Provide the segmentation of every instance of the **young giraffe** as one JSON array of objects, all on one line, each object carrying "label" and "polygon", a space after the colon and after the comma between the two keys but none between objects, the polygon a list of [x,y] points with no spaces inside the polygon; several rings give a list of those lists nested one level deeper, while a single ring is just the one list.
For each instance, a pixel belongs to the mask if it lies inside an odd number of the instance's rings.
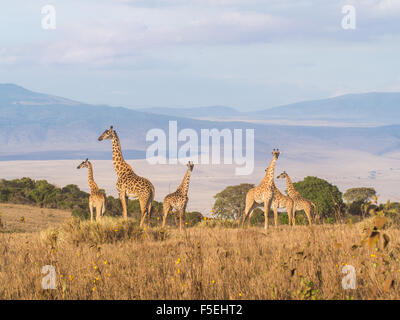
[{"label": "young giraffe", "polygon": [[140,226],[142,226],[145,220],[146,216],[151,214],[151,207],[155,194],[155,190],[153,184],[148,180],[135,174],[131,166],[127,163],[125,161],[122,154],[120,143],[117,133],[113,130],[113,126],[110,126],[110,129],[105,130],[102,135],[98,139],[99,141],[106,140],[112,140],[113,154],[113,165],[118,177],[116,185],[122,205],[123,211],[123,218],[127,221],[127,206],[126,202],[128,197],[136,197],[138,198],[141,210],[141,217]]},{"label": "young giraffe", "polygon": [[93,209],[95,206],[96,210],[96,221],[100,220],[102,215],[105,213],[105,195],[100,192],[98,187],[94,180],[93,175],[93,167],[91,163],[87,158],[86,160],[81,163],[77,168],[78,169],[84,168],[88,168],[88,181],[90,189],[89,203],[89,207],[91,216],[91,221],[93,221]]},{"label": "young giraffe", "polygon": [[264,203],[265,215],[265,224],[264,228],[267,229],[268,227],[268,215],[271,205],[274,194],[273,184],[274,176],[274,172],[276,161],[280,154],[279,149],[273,149],[272,153],[273,157],[266,171],[265,176],[259,185],[249,190],[246,195],[246,200],[245,209],[242,221],[243,226],[247,218],[250,220],[253,211],[259,204]]},{"label": "young giraffe", "polygon": [[278,176],[277,175],[277,179],[282,179],[286,178],[287,192],[289,196],[294,202],[294,206],[292,218],[293,225],[295,225],[295,214],[297,210],[304,210],[307,216],[309,223],[309,225],[312,225],[312,221],[311,212],[313,206],[315,210],[316,209],[316,205],[310,201],[306,199],[303,198],[296,190],[288,174],[285,171]]},{"label": "young giraffe", "polygon": [[283,195],[273,182],[273,194],[272,207],[274,212],[274,216],[275,226],[276,228],[278,225],[278,208],[286,208],[288,215],[289,221],[289,225],[293,224],[292,223],[293,210],[294,206],[294,202],[289,196]]},{"label": "young giraffe", "polygon": [[194,167],[193,163],[189,161],[187,165],[187,170],[185,175],[181,183],[175,192],[168,195],[164,198],[163,205],[163,220],[162,227],[166,226],[165,225],[167,216],[169,211],[173,208],[179,212],[180,226],[180,231],[182,231],[182,221],[185,211],[188,200],[187,194],[188,192],[190,181],[190,177]]}]

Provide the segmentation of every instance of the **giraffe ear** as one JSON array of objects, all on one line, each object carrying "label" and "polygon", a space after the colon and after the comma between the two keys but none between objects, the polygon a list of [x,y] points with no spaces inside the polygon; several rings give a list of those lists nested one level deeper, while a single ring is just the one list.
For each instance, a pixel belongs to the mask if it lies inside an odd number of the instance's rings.
[{"label": "giraffe ear", "polygon": [[88,161],[88,159],[87,157],[85,161]]},{"label": "giraffe ear", "polygon": [[113,130],[113,126],[111,124],[110,129],[111,130]]}]

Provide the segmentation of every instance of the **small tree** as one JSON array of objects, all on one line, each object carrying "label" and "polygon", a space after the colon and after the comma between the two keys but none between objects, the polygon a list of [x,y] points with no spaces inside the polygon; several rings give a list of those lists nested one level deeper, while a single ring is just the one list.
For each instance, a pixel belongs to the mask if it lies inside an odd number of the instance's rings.
[{"label": "small tree", "polygon": [[357,188],[351,188],[346,191],[343,195],[343,197],[348,203],[357,202],[362,202],[364,203],[372,199],[372,197],[376,195],[376,191],[372,188],[361,187]]},{"label": "small tree", "polygon": [[213,211],[216,218],[225,219],[239,219],[242,215],[244,211],[245,207],[245,201],[246,195],[249,190],[255,186],[252,184],[242,184],[234,186],[230,186],[226,188],[222,191],[214,196],[215,200],[216,199],[213,207]]},{"label": "small tree", "polygon": [[377,202],[376,192],[374,188],[360,187],[358,188],[350,188],[344,193],[343,197],[348,203],[348,209],[349,213],[354,214],[359,214],[364,218],[368,211],[367,209],[371,201]]}]

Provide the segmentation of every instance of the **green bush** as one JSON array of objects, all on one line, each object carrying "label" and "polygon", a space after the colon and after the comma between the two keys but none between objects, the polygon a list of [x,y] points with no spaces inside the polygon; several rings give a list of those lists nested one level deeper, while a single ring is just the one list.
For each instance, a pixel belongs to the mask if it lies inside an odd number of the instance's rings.
[{"label": "green bush", "polygon": [[[255,208],[252,215],[250,219],[250,224],[253,226],[260,225],[258,224],[263,224],[265,223],[265,219],[264,212],[261,208]],[[271,214],[272,210],[270,213]]]},{"label": "green bush", "polygon": [[289,220],[288,213],[284,212],[282,213],[278,213],[278,220],[280,225],[287,225],[289,224]]},{"label": "green bush", "polygon": [[348,209],[348,213],[352,215],[361,215],[362,213],[362,209],[361,209],[364,202],[362,201],[356,201],[349,203],[347,207]]},{"label": "green bush", "polygon": [[72,216],[81,220],[85,220],[90,218],[90,212],[87,210],[80,208],[76,208],[72,210]]},{"label": "green bush", "polygon": [[193,212],[185,212],[185,214],[184,221],[188,223],[186,224],[190,227],[192,227],[196,225],[201,222],[204,218],[202,214],[199,212],[195,211]]},{"label": "green bush", "polygon": [[295,218],[296,220],[296,225],[307,225],[308,223],[308,218],[307,220],[306,215],[302,209],[301,211],[297,211],[296,214]]},{"label": "green bush", "polygon": [[[77,185],[71,184],[61,188],[55,186],[44,180],[33,180],[29,178],[21,178],[23,179],[6,180],[4,179],[0,180],[0,202],[7,202],[21,204],[34,205],[47,208],[53,208],[71,210],[73,216],[82,220],[89,219],[90,215],[88,202],[89,196],[88,192],[81,191]],[[122,212],[122,208],[120,200],[109,195],[106,199],[106,216],[121,216]],[[128,211],[128,215],[138,220],[141,216],[140,206],[138,200],[128,200],[127,205]],[[151,216],[153,224],[162,211],[162,203],[153,200]],[[104,193],[104,189],[99,191]]]},{"label": "green bush", "polygon": [[334,224],[336,222],[335,218],[331,217],[329,217],[325,219],[324,223],[329,224]]}]

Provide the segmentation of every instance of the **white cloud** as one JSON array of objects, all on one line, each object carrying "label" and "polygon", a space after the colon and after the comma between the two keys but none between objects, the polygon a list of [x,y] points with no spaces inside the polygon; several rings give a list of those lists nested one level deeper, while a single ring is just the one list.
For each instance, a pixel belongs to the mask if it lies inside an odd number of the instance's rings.
[{"label": "white cloud", "polygon": [[42,63],[106,63],[113,62],[120,56],[134,55],[146,50],[153,49],[157,50],[165,46],[192,45],[232,44],[259,41],[268,41],[275,33],[287,29],[291,23],[286,19],[266,14],[254,12],[242,12],[231,10],[194,10],[190,8],[136,8],[124,6],[118,9],[114,8],[113,16],[103,20],[96,19],[88,23],[82,21],[78,24],[61,29],[62,37],[57,38],[52,42],[43,48]]},{"label": "white cloud", "polygon": [[161,50],[171,46],[208,46],[228,44],[240,45],[245,44],[295,40],[310,41],[330,40],[343,41],[367,40],[389,34],[400,34],[400,24],[398,17],[400,10],[400,0],[375,0],[353,1],[358,11],[358,21],[361,27],[354,32],[346,32],[341,29],[341,4],[353,3],[351,0],[340,0],[329,2],[322,2],[315,0],[191,0],[115,0],[113,1],[93,1],[81,3],[73,10],[71,6],[56,6],[59,18],[54,38],[45,38],[39,43],[29,43],[29,39],[25,39],[25,43],[15,47],[0,55],[0,63],[15,63],[19,61],[30,61],[45,64],[80,64],[103,65],[120,62],[142,54],[147,51]]}]

